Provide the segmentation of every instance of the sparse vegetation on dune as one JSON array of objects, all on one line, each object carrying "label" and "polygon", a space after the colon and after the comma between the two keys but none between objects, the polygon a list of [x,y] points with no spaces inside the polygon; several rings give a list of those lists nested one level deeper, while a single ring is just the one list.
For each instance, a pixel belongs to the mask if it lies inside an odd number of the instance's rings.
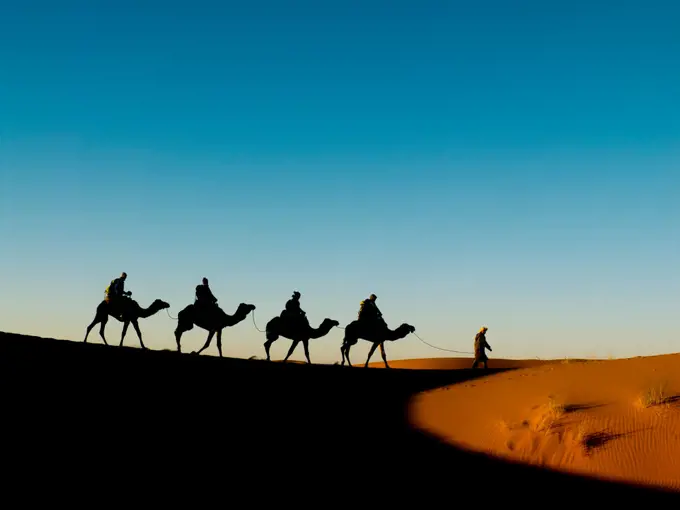
[{"label": "sparse vegetation on dune", "polygon": [[669,406],[680,401],[680,396],[668,391],[668,382],[662,382],[648,388],[643,392],[638,401],[642,407],[646,408],[662,406]]}]

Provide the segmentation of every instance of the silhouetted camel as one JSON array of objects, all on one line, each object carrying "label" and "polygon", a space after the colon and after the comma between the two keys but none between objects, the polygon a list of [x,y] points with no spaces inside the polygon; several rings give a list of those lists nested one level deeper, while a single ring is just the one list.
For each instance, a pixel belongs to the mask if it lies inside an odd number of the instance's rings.
[{"label": "silhouetted camel", "polygon": [[328,318],[324,319],[317,329],[312,328],[306,316],[303,320],[294,325],[288,320],[277,315],[266,324],[266,336],[267,340],[264,345],[267,356],[267,360],[270,361],[270,347],[280,336],[292,340],[293,342],[284,360],[285,363],[292,354],[299,343],[302,341],[307,362],[311,364],[309,353],[309,340],[321,338],[329,333],[332,328],[339,325],[338,321]]},{"label": "silhouetted camel", "polygon": [[349,354],[351,346],[356,345],[359,339],[366,340],[373,343],[364,366],[368,368],[368,363],[376,348],[380,346],[381,355],[386,368],[390,368],[387,361],[384,345],[384,341],[393,341],[404,338],[409,334],[415,332],[415,327],[406,323],[404,323],[394,330],[390,330],[386,323],[382,321],[383,327],[367,328],[356,319],[346,327],[342,346],[341,347],[342,361],[341,365],[345,365],[345,357],[349,366],[352,366],[350,361]]},{"label": "silhouetted camel", "polygon": [[209,332],[205,345],[195,354],[199,354],[204,350],[210,346],[213,335],[217,334],[217,345],[220,357],[222,357],[222,348],[221,337],[223,328],[233,326],[244,320],[250,312],[256,308],[254,304],[240,303],[234,315],[228,315],[221,308],[217,307],[211,310],[206,313],[192,303],[179,312],[177,318],[178,322],[175,334],[178,352],[181,352],[181,344],[180,340],[183,333],[192,329],[194,325]]},{"label": "silhouetted camel", "polygon": [[120,298],[119,303],[113,307],[104,300],[97,306],[95,317],[91,324],[87,326],[84,342],[86,342],[89,334],[91,330],[97,323],[101,323],[100,330],[100,335],[106,345],[108,345],[104,335],[104,330],[110,316],[123,323],[122,335],[119,346],[123,346],[123,341],[130,323],[132,324],[138,336],[142,348],[146,349],[142,339],[142,335],[138,323],[138,318],[147,318],[155,314],[160,310],[169,308],[169,304],[159,299],[154,300],[148,308],[144,309],[136,301],[129,298]]}]

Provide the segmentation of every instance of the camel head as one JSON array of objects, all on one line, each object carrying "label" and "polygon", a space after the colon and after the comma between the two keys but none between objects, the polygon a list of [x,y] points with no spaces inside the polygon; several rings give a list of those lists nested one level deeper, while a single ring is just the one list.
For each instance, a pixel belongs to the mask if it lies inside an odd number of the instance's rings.
[{"label": "camel head", "polygon": [[328,318],[325,318],[321,324],[320,327],[326,328],[326,327],[330,329],[330,328],[334,327],[339,326],[339,321]]},{"label": "camel head", "polygon": [[240,303],[237,309],[236,314],[245,316],[252,311],[256,309],[255,305],[251,304],[244,303]]},{"label": "camel head", "polygon": [[309,326],[310,338],[314,339],[319,338],[330,332],[333,327],[339,325],[339,322],[335,320],[329,318],[325,318],[317,329]]},{"label": "camel head", "polygon": [[150,308],[159,309],[157,310],[167,309],[171,306],[166,302],[160,299],[157,299],[153,301],[153,302],[150,306]]},{"label": "camel head", "polygon": [[407,334],[414,333],[415,331],[415,327],[406,323],[402,323],[397,329],[401,332],[407,332]]}]

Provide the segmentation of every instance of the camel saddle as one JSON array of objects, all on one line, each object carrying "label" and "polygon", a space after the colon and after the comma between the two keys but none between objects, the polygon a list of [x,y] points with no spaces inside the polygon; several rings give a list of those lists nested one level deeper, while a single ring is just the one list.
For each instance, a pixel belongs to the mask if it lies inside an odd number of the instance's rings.
[{"label": "camel saddle", "polygon": [[280,314],[280,318],[290,327],[296,327],[308,325],[308,320],[305,313],[299,314],[293,313],[289,311],[284,309]]},{"label": "camel saddle", "polygon": [[203,317],[209,319],[214,319],[219,315],[224,313],[216,303],[204,302],[199,301],[194,303],[194,311],[198,316]]},{"label": "camel saddle", "polygon": [[109,314],[113,316],[118,318],[122,318],[123,313],[127,307],[131,305],[132,301],[130,297],[124,296],[120,296],[115,298],[108,297],[105,301],[107,302],[109,309]]}]

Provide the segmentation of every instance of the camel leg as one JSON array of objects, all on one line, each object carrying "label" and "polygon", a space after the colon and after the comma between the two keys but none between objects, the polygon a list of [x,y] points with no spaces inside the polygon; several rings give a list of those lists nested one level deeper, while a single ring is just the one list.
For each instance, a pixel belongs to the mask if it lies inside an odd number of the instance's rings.
[{"label": "camel leg", "polygon": [[105,331],[105,327],[108,321],[108,314],[103,316],[100,322],[100,330],[99,332],[100,336],[104,342],[105,345],[108,345],[107,340],[106,342],[104,331]]},{"label": "camel leg", "polygon": [[177,346],[177,351],[181,353],[181,338],[184,332],[185,332],[192,328],[187,328],[185,323],[183,322],[178,322],[178,324],[174,332]]},{"label": "camel leg", "polygon": [[123,346],[124,337],[126,336],[126,333],[130,323],[128,320],[126,320],[123,325],[123,326],[120,343],[119,346]]},{"label": "camel leg", "polygon": [[143,342],[142,335],[139,325],[137,320],[132,320],[132,324],[139,339],[140,343],[142,349],[146,349],[146,347]]},{"label": "camel leg", "polygon": [[294,340],[288,352],[283,361],[286,362],[293,352],[300,341],[298,340]]},{"label": "camel leg", "polygon": [[347,343],[343,343],[343,346],[341,347],[341,351],[343,354],[343,360],[342,365],[344,365],[344,360],[346,359],[349,367],[353,367],[352,366],[350,359],[350,352],[352,345],[353,344]]},{"label": "camel leg", "polygon": [[303,345],[305,356],[309,365],[311,362],[309,354],[309,340],[307,339],[308,340],[303,340]]},{"label": "camel leg", "polygon": [[192,320],[191,315],[187,315],[185,311],[181,311],[178,316],[177,326],[174,332],[177,346],[177,351],[181,353],[181,338],[184,333],[193,329],[194,325]]},{"label": "camel leg", "polygon": [[341,365],[344,365],[345,359],[347,360],[348,366],[352,366],[349,355],[351,347],[356,344],[358,340],[354,338],[344,335],[343,342],[341,347],[342,361]]},{"label": "camel leg", "polygon": [[386,368],[390,368],[390,366],[388,365],[385,348],[384,346],[384,342],[381,342],[379,346],[380,348],[380,352]]},{"label": "camel leg", "polygon": [[100,322],[100,318],[98,314],[97,314],[91,323],[87,326],[86,330],[86,334],[84,340],[85,344],[86,343],[90,332],[96,324]]},{"label": "camel leg", "polygon": [[267,335],[267,339],[264,345],[267,357],[267,361],[271,361],[270,356],[270,349],[271,345],[280,337],[278,335],[274,333],[268,332]]},{"label": "camel leg", "polygon": [[223,357],[222,350],[222,340],[221,342],[222,334],[222,329],[219,329],[216,334],[216,338],[217,346],[220,358],[221,357]]},{"label": "camel leg", "polygon": [[349,368],[353,366],[350,360],[350,353],[352,345],[353,344],[348,344],[346,348],[346,356]]},{"label": "camel leg", "polygon": [[183,333],[183,332],[178,325],[175,331],[175,338],[177,346],[177,351],[181,353],[181,337]]},{"label": "camel leg", "polygon": [[365,364],[364,367],[367,368],[368,366],[369,361],[378,346],[378,343],[372,343],[372,345],[369,351],[369,353]]},{"label": "camel leg", "polygon": [[211,343],[212,338],[215,332],[214,330],[211,330],[208,335],[207,339],[204,345],[200,350],[195,353],[198,354],[199,354],[209,347]]}]

